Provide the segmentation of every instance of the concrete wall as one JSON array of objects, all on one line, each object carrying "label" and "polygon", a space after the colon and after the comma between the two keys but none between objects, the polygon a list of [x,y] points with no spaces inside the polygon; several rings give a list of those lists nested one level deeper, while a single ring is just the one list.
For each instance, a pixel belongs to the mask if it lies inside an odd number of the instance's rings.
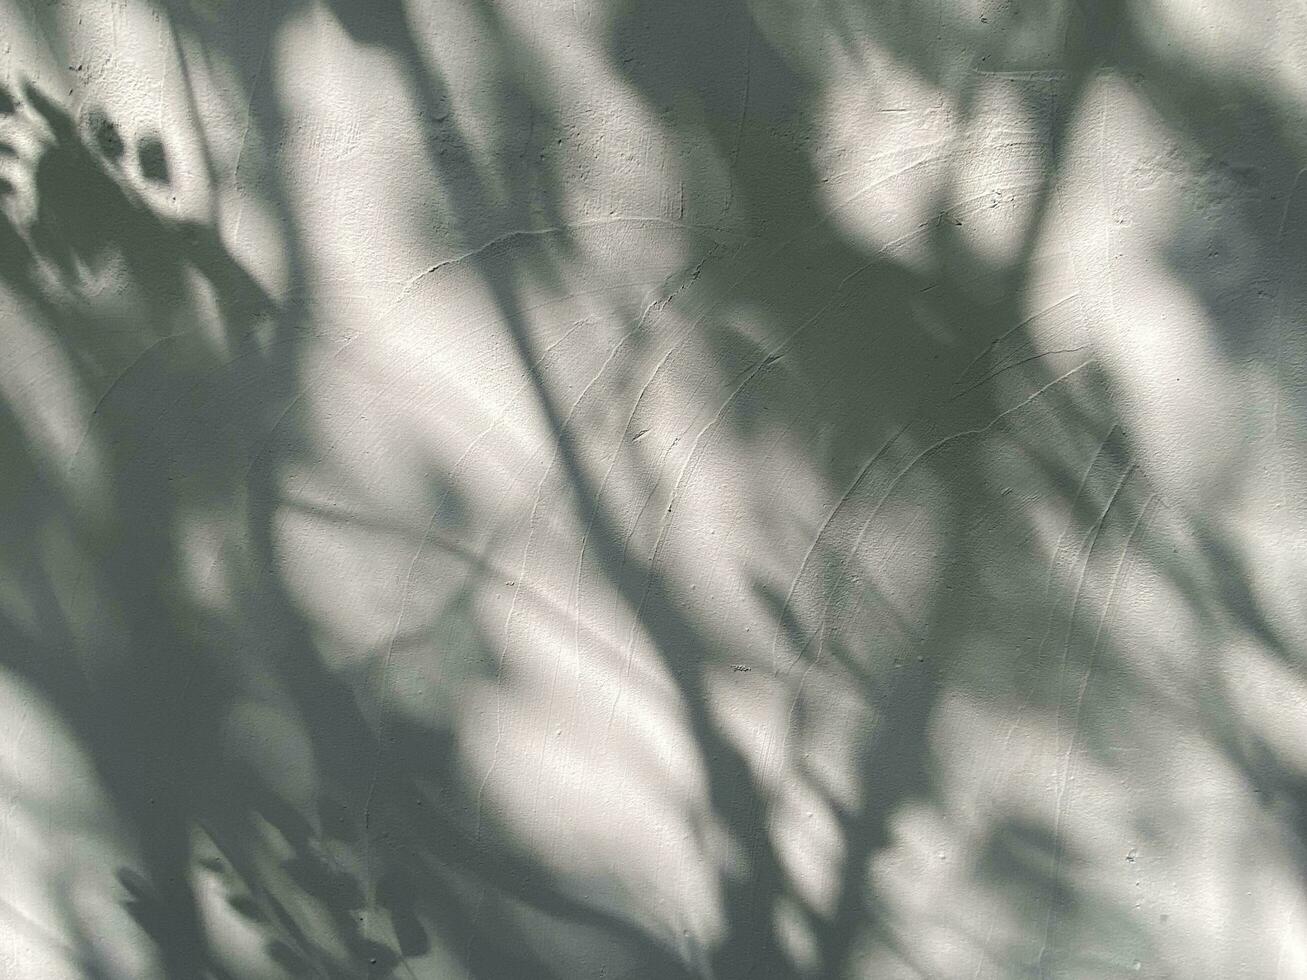
[{"label": "concrete wall", "polygon": [[19,978],[882,978],[1307,978],[1307,683],[1303,673],[1307,432],[1307,13],[1285,0],[165,0],[3,0],[0,66],[0,719],[0,976]]}]

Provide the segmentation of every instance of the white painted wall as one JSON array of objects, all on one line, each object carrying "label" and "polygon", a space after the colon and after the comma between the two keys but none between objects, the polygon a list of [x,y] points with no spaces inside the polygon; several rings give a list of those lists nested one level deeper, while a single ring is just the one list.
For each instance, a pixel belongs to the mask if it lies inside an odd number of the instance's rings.
[{"label": "white painted wall", "polygon": [[274,0],[4,0],[0,231],[0,709],[0,976],[29,978],[278,977],[1307,977],[1307,690],[1303,675],[1307,338],[1306,334],[1307,15],[1284,0],[929,0],[622,0]]}]

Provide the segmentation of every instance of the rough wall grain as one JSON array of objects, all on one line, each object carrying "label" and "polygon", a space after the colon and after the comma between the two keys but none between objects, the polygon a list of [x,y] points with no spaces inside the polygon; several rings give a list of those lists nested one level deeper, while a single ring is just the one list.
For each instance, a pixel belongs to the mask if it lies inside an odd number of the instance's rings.
[{"label": "rough wall grain", "polygon": [[889,0],[407,0],[4,0],[0,104],[0,711],[0,974],[17,978],[272,978],[1307,977],[1307,687],[1303,676],[1307,314],[1307,17],[1288,1]]}]

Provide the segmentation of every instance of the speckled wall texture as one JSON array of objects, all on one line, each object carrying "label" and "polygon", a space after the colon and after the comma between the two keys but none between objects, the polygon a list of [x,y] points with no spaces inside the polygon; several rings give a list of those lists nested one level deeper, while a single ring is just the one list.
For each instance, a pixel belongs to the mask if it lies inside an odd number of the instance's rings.
[{"label": "speckled wall texture", "polygon": [[911,978],[1307,978],[1307,10],[1283,0],[0,0],[0,978],[147,980],[397,977],[417,980]]}]

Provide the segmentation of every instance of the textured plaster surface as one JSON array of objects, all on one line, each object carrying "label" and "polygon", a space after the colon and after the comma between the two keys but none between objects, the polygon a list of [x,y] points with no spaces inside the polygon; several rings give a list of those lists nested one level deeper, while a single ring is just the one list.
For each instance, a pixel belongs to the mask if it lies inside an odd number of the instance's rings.
[{"label": "textured plaster surface", "polygon": [[1295,3],[769,0],[176,2],[4,3],[0,353],[0,974],[14,978],[145,977],[1307,977],[1305,619],[1307,18]]}]

